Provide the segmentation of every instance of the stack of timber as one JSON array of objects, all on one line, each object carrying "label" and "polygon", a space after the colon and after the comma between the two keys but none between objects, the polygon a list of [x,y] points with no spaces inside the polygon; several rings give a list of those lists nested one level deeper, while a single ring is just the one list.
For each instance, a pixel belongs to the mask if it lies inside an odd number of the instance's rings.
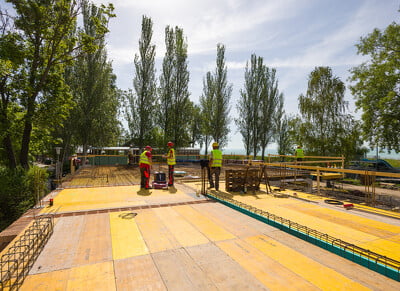
[{"label": "stack of timber", "polygon": [[256,169],[230,170],[225,170],[226,191],[240,192],[241,191],[246,192],[246,190],[259,190],[260,180],[260,169],[258,168]]}]

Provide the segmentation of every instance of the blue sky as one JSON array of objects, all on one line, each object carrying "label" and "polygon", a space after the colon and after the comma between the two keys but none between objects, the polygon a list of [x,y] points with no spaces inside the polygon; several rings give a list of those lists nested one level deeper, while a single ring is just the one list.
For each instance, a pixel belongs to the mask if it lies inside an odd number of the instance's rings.
[{"label": "blue sky", "polygon": [[[176,0],[145,0],[139,1],[113,0],[117,17],[111,20],[110,28],[111,32],[107,40],[109,56],[113,61],[114,72],[117,76],[118,86],[122,89],[132,88],[132,81],[134,74],[133,57],[138,51],[138,41],[140,37],[142,14],[153,19],[153,42],[156,46],[157,77],[160,73],[160,65],[165,52],[164,31],[166,25],[182,27],[186,36],[188,44],[188,59],[190,74],[190,85],[191,99],[197,103],[203,87],[203,78],[206,72],[215,68],[216,48],[217,42],[226,45],[226,63],[228,67],[228,81],[234,85],[231,101],[231,117],[236,117],[236,105],[244,80],[244,68],[252,53],[263,57],[266,65],[277,69],[280,90],[285,95],[285,109],[287,113],[297,114],[298,95],[306,92],[309,73],[317,66],[331,66],[333,73],[348,85],[349,69],[366,59],[358,55],[355,46],[361,36],[365,36],[375,28],[383,29],[393,21],[399,22],[399,1],[389,0],[258,0],[204,0],[200,1]],[[228,148],[243,148],[241,137],[232,121]],[[358,117],[361,112],[354,112],[354,101],[348,89],[345,95],[350,104],[349,112]]]},{"label": "blue sky", "polygon": [[[400,1],[396,0],[205,0],[198,1],[189,0],[95,0],[94,3],[113,3],[117,17],[111,20],[110,33],[107,38],[107,47],[109,58],[113,63],[114,72],[117,76],[117,85],[125,90],[133,87],[132,82],[134,75],[133,57],[138,51],[138,41],[140,37],[142,14],[153,19],[153,42],[156,46],[157,79],[161,71],[161,63],[165,52],[164,33],[166,25],[182,27],[188,43],[188,64],[190,72],[189,88],[192,100],[197,104],[203,88],[203,78],[207,71],[214,70],[217,42],[226,45],[226,63],[228,67],[228,82],[234,85],[231,100],[231,117],[236,118],[236,105],[244,80],[244,68],[252,53],[263,57],[267,66],[276,68],[279,81],[279,88],[285,97],[285,109],[287,113],[297,114],[298,95],[306,92],[309,73],[317,66],[330,66],[336,76],[348,85],[349,69],[366,60],[358,55],[355,46],[361,36],[365,36],[375,28],[383,29],[393,21],[399,22],[399,14]],[[243,148],[241,137],[232,121],[228,147],[235,149]],[[354,112],[354,100],[347,88],[346,97],[350,104],[350,112],[359,118],[361,112]]]}]

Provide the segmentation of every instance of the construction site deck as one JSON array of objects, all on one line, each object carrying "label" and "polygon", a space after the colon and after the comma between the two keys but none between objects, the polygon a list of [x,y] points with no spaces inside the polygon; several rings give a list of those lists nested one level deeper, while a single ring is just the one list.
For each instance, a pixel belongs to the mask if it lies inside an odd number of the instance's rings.
[{"label": "construction site deck", "polygon": [[[25,214],[26,226],[1,253],[1,290],[376,290],[400,290],[400,213],[376,208],[364,203],[336,203],[331,203],[314,188],[313,193],[261,182],[257,187],[240,191],[228,191],[231,184],[225,182],[229,174],[224,175],[219,191],[202,189],[200,165],[194,165],[195,171],[185,179],[177,180],[173,188],[145,190],[139,187],[138,167],[116,166],[86,166],[77,171],[44,199],[42,207]],[[300,179],[295,175],[288,173],[284,179]],[[305,169],[311,175],[313,171]]]}]

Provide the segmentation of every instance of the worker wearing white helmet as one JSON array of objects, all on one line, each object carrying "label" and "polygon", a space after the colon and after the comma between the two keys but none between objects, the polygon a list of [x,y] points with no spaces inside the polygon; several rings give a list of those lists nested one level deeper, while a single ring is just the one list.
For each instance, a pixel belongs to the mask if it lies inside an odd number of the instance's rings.
[{"label": "worker wearing white helmet", "polygon": [[[210,185],[210,188],[215,188],[218,192],[219,188],[219,179],[221,171],[222,165],[222,152],[219,148],[219,144],[215,141],[212,145],[213,149],[211,152],[210,157],[210,162],[209,164],[211,169],[210,172],[210,177],[209,181]],[[213,176],[215,176],[215,180],[214,182]]]}]

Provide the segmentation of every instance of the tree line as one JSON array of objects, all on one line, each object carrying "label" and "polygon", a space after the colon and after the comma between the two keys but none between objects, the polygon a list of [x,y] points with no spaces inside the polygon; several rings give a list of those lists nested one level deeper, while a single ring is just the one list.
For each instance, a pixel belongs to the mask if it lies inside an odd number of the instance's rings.
[{"label": "tree line", "polygon": [[[284,94],[280,91],[276,68],[269,67],[263,57],[251,54],[244,71],[244,81],[236,104],[231,104],[233,84],[229,84],[225,59],[225,45],[217,43],[215,69],[206,73],[203,78],[203,90],[197,105],[190,98],[187,41],[182,28],[167,26],[165,30],[165,53],[160,74],[156,77],[155,62],[155,46],[152,42],[153,20],[143,15],[138,54],[134,57],[134,69],[133,89],[126,91],[118,89],[111,62],[108,58],[105,43],[109,21],[115,17],[112,4],[96,6],[87,0],[6,0],[14,9],[12,13],[0,8],[0,229],[5,227],[27,209],[37,202],[44,191],[46,172],[31,165],[42,156],[55,156],[54,147],[63,147],[62,160],[82,146],[83,153],[90,146],[132,145],[141,148],[147,144],[163,147],[170,140],[180,147],[197,145],[206,149],[213,140],[225,147],[230,138],[232,121],[236,124],[247,154],[264,158],[266,147],[272,142],[277,142],[279,154],[291,154],[294,144],[301,144],[308,155],[344,155],[348,160],[361,153],[364,140],[372,146],[400,152],[399,132],[400,128],[400,25],[394,22],[383,30],[376,29],[356,43],[358,53],[367,57],[367,61],[350,70],[350,89],[356,101],[356,108],[363,111],[361,120],[356,120],[348,112],[347,103],[344,98],[345,86],[329,67],[317,67],[309,74],[307,91],[298,97],[299,114],[287,115],[284,109]],[[231,118],[232,105],[236,106],[237,116]],[[128,126],[126,130],[122,124],[124,118]]]},{"label": "tree line", "polygon": [[[58,1],[8,0],[13,6],[16,13],[12,16],[1,9],[0,51],[1,57],[0,93],[1,163],[10,168],[21,166],[27,169],[32,161],[41,154],[54,152],[54,146],[63,146],[64,155],[69,155],[82,145],[84,153],[89,146],[130,145],[141,148],[148,143],[162,148],[170,139],[179,147],[198,145],[207,149],[211,141],[218,141],[223,148],[228,143],[232,122],[236,124],[247,154],[264,158],[266,147],[272,142],[277,142],[279,154],[289,154],[295,144],[302,144],[308,153],[323,155],[344,155],[349,158],[359,154],[364,140],[370,141],[370,145],[400,151],[398,135],[399,123],[399,25],[393,22],[385,31],[375,30],[357,44],[358,53],[371,56],[367,62],[351,69],[350,89],[356,99],[356,107],[363,110],[362,121],[356,121],[348,112],[347,103],[344,99],[345,85],[333,72],[330,67],[316,67],[309,75],[307,92],[298,96],[299,112],[295,115],[287,115],[284,110],[284,94],[280,91],[276,68],[268,67],[264,57],[251,54],[244,71],[244,82],[235,105],[238,115],[235,119],[230,116],[233,85],[228,82],[224,44],[217,44],[215,69],[206,73],[203,78],[203,91],[197,104],[191,100],[189,90],[190,74],[188,69],[187,40],[182,28],[167,26],[165,30],[165,53],[160,74],[156,76],[155,61],[156,48],[152,40],[154,23],[150,17],[143,16],[138,52],[134,57],[134,70],[133,89],[123,91],[116,87],[116,79],[104,45],[110,19],[114,17],[112,6],[96,6],[87,0],[75,1]],[[122,119],[126,119],[127,129],[123,128]]]}]

